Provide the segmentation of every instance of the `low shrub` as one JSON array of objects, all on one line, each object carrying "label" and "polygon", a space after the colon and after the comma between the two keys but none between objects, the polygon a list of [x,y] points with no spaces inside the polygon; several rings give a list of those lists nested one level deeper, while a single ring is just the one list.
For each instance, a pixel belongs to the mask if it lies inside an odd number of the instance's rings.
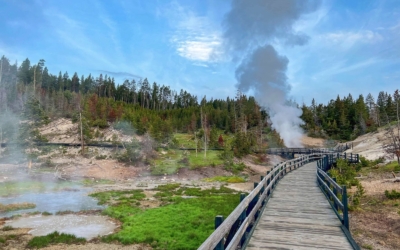
[{"label": "low shrub", "polygon": [[385,190],[385,196],[389,199],[400,199],[400,192],[395,191],[397,190],[393,190],[390,192],[387,190]]},{"label": "low shrub", "polygon": [[2,229],[2,231],[10,231],[15,229],[13,227],[8,225],[9,226],[4,226]]},{"label": "low shrub", "polygon": [[56,231],[52,233],[45,236],[37,236],[33,238],[28,242],[27,247],[30,248],[43,248],[51,244],[56,244],[60,243],[67,244],[81,244],[86,243],[86,239],[84,238],[79,238],[74,235],[70,234],[60,233]]}]

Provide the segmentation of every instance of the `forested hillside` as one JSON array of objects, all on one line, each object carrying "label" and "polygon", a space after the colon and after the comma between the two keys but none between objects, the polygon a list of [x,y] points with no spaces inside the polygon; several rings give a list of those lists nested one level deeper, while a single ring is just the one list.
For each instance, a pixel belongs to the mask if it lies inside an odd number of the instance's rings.
[{"label": "forested hillside", "polygon": [[[67,72],[56,75],[50,74],[44,59],[33,65],[27,58],[20,65],[11,63],[4,55],[1,59],[0,82],[0,113],[5,114],[5,112],[22,113],[28,117],[46,121],[45,117],[65,117],[77,120],[80,112],[83,117],[86,141],[91,139],[90,127],[106,128],[114,121],[128,121],[139,135],[148,133],[159,143],[171,143],[173,132],[191,133],[198,132],[199,140],[206,133],[208,146],[219,147],[218,138],[220,132],[236,134],[237,145],[246,148],[268,146],[267,142],[260,139],[262,134],[270,133],[269,146],[282,146],[283,143],[277,134],[269,129],[267,121],[268,114],[258,105],[253,97],[249,97],[239,92],[235,98],[228,97],[224,100],[200,98],[184,90],[176,91],[167,86],[149,82],[147,78],[136,80],[126,80],[122,83],[116,83],[114,78],[101,74],[97,76],[79,76],[76,72],[71,76]],[[311,136],[343,140],[350,140],[397,119],[397,109],[400,98],[399,90],[391,94],[380,92],[376,101],[371,93],[365,98],[361,95],[355,100],[350,93],[347,97],[338,97],[326,104],[319,104],[312,100],[311,106],[302,105],[303,129]]]},{"label": "forested hillside", "polygon": [[46,117],[64,117],[71,118],[76,121],[81,112],[86,141],[91,139],[90,127],[106,128],[114,121],[128,121],[139,135],[149,133],[157,142],[170,144],[173,132],[191,133],[198,132],[196,136],[200,139],[206,135],[206,142],[209,147],[217,147],[221,145],[218,141],[220,133],[234,133],[239,140],[237,144],[247,152],[253,147],[267,146],[261,139],[260,133],[269,132],[275,144],[283,145],[277,134],[268,130],[267,125],[267,113],[261,109],[253,97],[248,97],[239,92],[235,98],[228,97],[224,100],[202,98],[199,104],[197,96],[183,90],[177,91],[173,90],[168,86],[151,83],[146,78],[142,80],[126,80],[121,84],[117,84],[113,78],[106,75],[92,76],[80,76],[75,72],[71,78],[68,72],[53,75],[49,73],[44,60],[40,60],[37,64],[33,64],[27,59],[20,64],[12,64],[4,55],[1,60],[0,99],[0,107],[1,113],[7,112],[20,113],[39,119]]},{"label": "forested hillside", "polygon": [[382,91],[379,93],[376,102],[372,94],[368,94],[366,98],[362,95],[354,100],[351,94],[341,99],[339,96],[334,100],[330,100],[329,104],[317,104],[313,98],[311,106],[302,105],[303,113],[301,117],[305,123],[303,127],[308,131],[310,135],[316,136],[329,137],[333,139],[348,140],[353,140],[358,136],[375,130],[379,127],[398,120],[398,107],[400,100],[400,93],[396,89],[392,95]]}]

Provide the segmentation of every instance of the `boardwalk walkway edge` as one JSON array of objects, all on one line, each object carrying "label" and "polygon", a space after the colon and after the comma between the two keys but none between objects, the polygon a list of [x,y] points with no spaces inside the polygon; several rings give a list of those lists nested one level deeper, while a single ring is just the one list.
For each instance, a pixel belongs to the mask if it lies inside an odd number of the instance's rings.
[{"label": "boardwalk walkway edge", "polygon": [[[227,218],[221,224],[222,216],[217,216],[220,223],[216,224],[216,229],[203,243],[198,249],[204,250],[215,249],[236,249],[245,247],[262,213],[266,206],[271,195],[279,181],[288,173],[310,162],[320,160],[320,165],[325,167],[329,162],[326,158],[327,155],[336,155],[328,159],[340,158],[344,158],[350,161],[358,161],[358,155],[348,155],[340,153],[326,153],[315,153],[308,155],[304,155],[289,161],[283,162],[273,167],[271,171],[268,171],[266,176],[261,178],[261,183],[255,183],[255,188],[247,197],[243,197],[241,202]],[[357,245],[352,238],[346,227],[344,227],[344,234],[350,236],[349,241],[354,249],[359,249]]]}]

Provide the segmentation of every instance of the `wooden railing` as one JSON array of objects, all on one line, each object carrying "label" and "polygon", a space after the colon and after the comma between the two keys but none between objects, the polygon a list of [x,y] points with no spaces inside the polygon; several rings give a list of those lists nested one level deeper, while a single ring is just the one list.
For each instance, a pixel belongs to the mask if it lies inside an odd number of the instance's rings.
[{"label": "wooden railing", "polygon": [[327,172],[331,167],[339,158],[344,159],[351,163],[355,163],[359,162],[359,154],[348,154],[344,153],[342,154],[336,153],[338,154],[332,154],[326,155],[320,159],[317,163],[317,181],[322,191],[327,198],[332,208],[335,212],[342,224],[342,229],[349,241],[353,248],[357,250],[360,249],[359,247],[352,237],[349,230],[348,199],[347,193],[347,189],[345,185],[340,186],[336,181],[336,178],[331,178]]},{"label": "wooden railing", "polygon": [[341,153],[348,149],[352,147],[352,144],[342,144],[344,145],[339,145],[333,148],[270,148],[266,150],[267,155],[268,154],[304,154],[325,153]]},{"label": "wooden railing", "polygon": [[259,216],[262,208],[268,201],[271,194],[275,188],[279,180],[285,175],[309,162],[317,160],[324,156],[318,152],[317,154],[306,155],[287,161],[280,163],[273,167],[271,171],[267,171],[266,176],[261,178],[260,183],[254,183],[254,188],[252,192],[246,196],[242,194],[240,203],[228,217],[224,220],[222,216],[217,216],[215,220],[215,230],[198,249],[204,250],[215,249],[219,250],[226,249],[237,249],[238,246],[242,246],[248,238],[249,233],[254,225],[254,223]]},{"label": "wooden railing", "polygon": [[[318,181],[329,194],[329,200],[333,199],[334,203],[337,208],[335,211],[340,217],[339,209],[343,215],[339,218],[348,230],[347,192],[345,187],[341,187],[332,179],[324,172],[335,162],[337,158],[344,158],[351,162],[358,162],[358,155],[342,153],[322,152],[318,152],[307,155],[301,155],[300,157],[280,163],[267,172],[265,177],[261,176],[261,183],[254,183],[254,188],[252,192],[246,196],[242,193],[240,197],[241,202],[228,217],[224,220],[223,216],[219,215],[215,217],[215,230],[198,249],[202,250],[217,249],[215,250],[232,249],[236,249],[243,246],[248,239],[255,222],[260,215],[262,209],[266,204],[280,179],[290,172],[312,161],[318,160],[318,168],[317,177]],[[342,202],[338,197],[342,197]]]}]

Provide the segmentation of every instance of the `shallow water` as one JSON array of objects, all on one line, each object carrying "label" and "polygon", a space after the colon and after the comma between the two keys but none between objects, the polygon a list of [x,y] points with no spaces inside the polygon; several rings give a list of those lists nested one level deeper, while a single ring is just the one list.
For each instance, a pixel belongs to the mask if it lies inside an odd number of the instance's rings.
[{"label": "shallow water", "polygon": [[54,182],[25,180],[24,181],[2,182],[1,194],[5,195],[0,197],[0,203],[5,204],[20,203],[27,202],[36,204],[36,208],[6,212],[0,213],[0,217],[7,217],[17,214],[37,211],[42,212],[46,211],[52,213],[59,211],[72,210],[70,211],[93,210],[102,209],[105,207],[97,205],[97,200],[87,195],[93,189],[83,186],[82,184],[64,181],[58,181]]},{"label": "shallow water", "polygon": [[78,237],[83,237],[89,240],[95,237],[109,234],[113,232],[117,225],[107,219],[108,217],[92,215],[77,215],[72,214],[68,215],[40,216],[23,217],[5,224],[17,228],[33,228],[29,233],[35,236],[43,236],[56,231],[64,233],[73,234]]},{"label": "shallow water", "polygon": [[18,195],[11,197],[0,197],[0,203],[6,204],[27,202],[36,204],[36,208],[6,212],[4,213],[0,213],[0,217],[8,217],[13,215],[18,214],[36,211],[42,212],[46,211],[52,213],[59,211],[72,210],[70,211],[92,210],[103,209],[104,207],[97,204],[97,200],[87,195],[90,191],[90,189],[81,187],[81,188],[76,190],[70,191],[50,191],[35,193],[26,193]]}]

